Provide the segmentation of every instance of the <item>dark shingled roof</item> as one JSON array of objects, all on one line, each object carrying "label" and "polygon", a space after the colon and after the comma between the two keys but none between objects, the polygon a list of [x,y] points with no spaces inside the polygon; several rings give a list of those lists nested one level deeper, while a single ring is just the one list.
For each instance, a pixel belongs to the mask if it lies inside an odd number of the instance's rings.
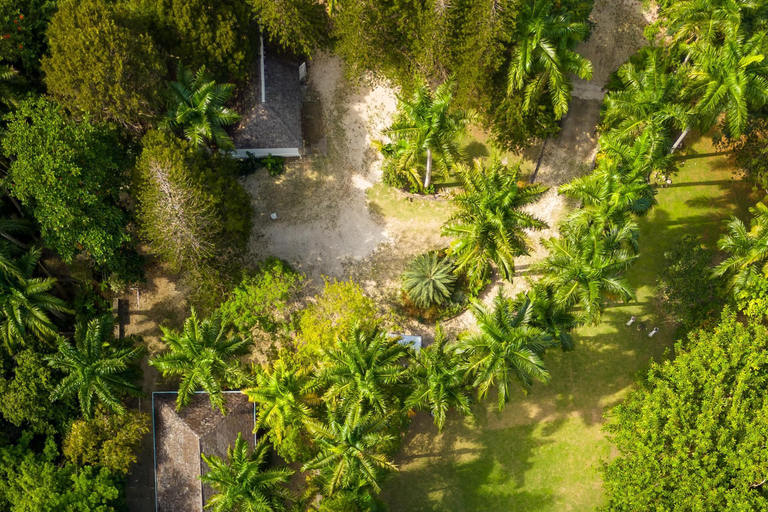
[{"label": "dark shingled roof", "polygon": [[227,416],[222,415],[220,411],[212,408],[207,393],[196,394],[191,403],[179,412],[175,410],[176,393],[153,393],[154,411],[156,490],[157,512],[184,512],[203,511],[204,504],[214,491],[200,482],[199,476],[208,470],[200,455],[213,455],[226,459],[227,447],[234,443],[239,432],[254,447],[254,404],[249,402],[244,394],[236,393],[225,393]]},{"label": "dark shingled roof", "polygon": [[281,55],[271,48],[265,47],[265,90],[266,102],[261,102],[260,64],[258,58],[251,74],[250,89],[240,108],[241,119],[232,133],[236,149],[265,149],[296,148],[301,151],[303,147],[301,120],[302,93],[299,78],[300,63],[285,55]]}]

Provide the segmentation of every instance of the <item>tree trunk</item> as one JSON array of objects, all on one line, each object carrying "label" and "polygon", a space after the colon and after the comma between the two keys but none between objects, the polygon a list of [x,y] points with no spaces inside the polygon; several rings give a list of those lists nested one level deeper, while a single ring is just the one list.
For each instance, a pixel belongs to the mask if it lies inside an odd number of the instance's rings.
[{"label": "tree trunk", "polygon": [[428,189],[431,183],[432,167],[432,157],[431,150],[427,148],[427,155],[426,168],[424,184],[425,192],[427,188]]},{"label": "tree trunk", "polygon": [[679,147],[682,143],[685,138],[689,133],[691,129],[692,128],[686,128],[677,140],[672,147],[670,151],[670,155],[674,154],[675,152]]}]

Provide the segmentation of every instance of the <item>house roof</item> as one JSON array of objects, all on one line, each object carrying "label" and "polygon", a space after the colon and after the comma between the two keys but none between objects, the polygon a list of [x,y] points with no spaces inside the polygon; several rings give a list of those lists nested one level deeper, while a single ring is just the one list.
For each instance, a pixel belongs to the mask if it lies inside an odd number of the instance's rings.
[{"label": "house roof", "polygon": [[199,476],[207,472],[208,468],[201,458],[201,454],[210,455],[226,458],[227,448],[236,440],[239,432],[254,447],[255,406],[240,392],[225,392],[225,402],[228,413],[224,415],[217,409],[212,409],[207,393],[197,393],[189,405],[177,412],[175,407],[176,393],[155,392],[153,396],[153,414],[155,446],[156,512],[184,512],[203,511],[204,504],[214,491],[199,480]]},{"label": "house roof", "polygon": [[254,70],[251,74],[250,89],[243,99],[240,110],[241,118],[233,133],[233,138],[236,149],[278,149],[295,148],[301,151],[303,147],[301,120],[302,93],[299,78],[300,63],[288,56],[280,54],[277,50],[267,47],[264,51],[264,89],[265,101],[262,101],[261,76],[261,63],[258,58]]}]

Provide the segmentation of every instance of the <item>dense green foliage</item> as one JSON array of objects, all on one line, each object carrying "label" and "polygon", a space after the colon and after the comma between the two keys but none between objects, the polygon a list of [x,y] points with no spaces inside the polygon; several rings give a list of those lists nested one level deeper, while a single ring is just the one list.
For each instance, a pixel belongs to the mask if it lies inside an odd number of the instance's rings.
[{"label": "dense green foliage", "polygon": [[167,352],[151,357],[149,364],[157,368],[165,376],[180,377],[177,406],[179,410],[190,402],[196,390],[208,393],[211,404],[225,413],[223,390],[227,385],[237,385],[242,381],[243,373],[237,358],[248,352],[252,342],[230,334],[219,313],[215,312],[209,319],[200,320],[193,309],[190,317],[185,320],[183,330],[179,332],[163,327],[163,340],[169,348]]},{"label": "dense green foliage", "polygon": [[167,72],[163,57],[148,32],[148,24],[135,15],[134,10],[102,0],[62,0],[58,11],[52,20],[48,32],[50,55],[44,58],[42,65],[49,91],[63,104],[92,114],[97,118],[114,120],[127,126],[137,127],[147,124],[161,108],[160,85]]},{"label": "dense green foliage", "polygon": [[763,391],[768,377],[768,337],[765,326],[753,318],[747,325],[737,322],[734,312],[726,311],[713,331],[699,331],[691,334],[688,341],[678,343],[675,360],[653,364],[645,382],[611,413],[614,420],[606,429],[619,450],[620,456],[605,467],[604,476],[607,499],[606,511],[663,510],[766,510],[768,503],[763,488],[766,476],[766,451],[762,448],[768,440],[767,405]]},{"label": "dense green foliage", "polygon": [[37,79],[40,72],[40,60],[47,49],[46,32],[51,19],[57,8],[58,0],[1,0],[0,5],[0,59],[10,63],[24,74],[32,78]]},{"label": "dense green foliage", "polygon": [[521,185],[517,180],[520,167],[508,168],[495,157],[487,168],[477,159],[472,167],[460,167],[459,176],[464,189],[452,199],[458,210],[443,227],[443,235],[456,237],[449,250],[456,260],[457,270],[466,273],[472,286],[485,281],[495,263],[503,279],[511,281],[514,271],[514,258],[528,254],[529,248],[524,229],[539,230],[546,228],[546,223],[523,210],[523,207],[537,201],[548,188],[540,185]]},{"label": "dense green foliage", "polygon": [[441,257],[436,252],[431,252],[419,256],[410,262],[403,275],[403,288],[409,300],[419,307],[425,309],[435,306],[443,305],[449,302],[453,293],[456,277],[454,273],[455,266],[451,258]]},{"label": "dense green foliage", "polygon": [[761,117],[751,118],[745,130],[745,137],[738,140],[733,144],[733,149],[735,153],[735,161],[740,170],[744,172],[746,179],[750,180],[755,186],[768,192],[768,146],[766,146],[765,141],[768,136],[768,119]]},{"label": "dense green foliage", "polygon": [[13,159],[4,183],[30,211],[39,225],[44,241],[68,263],[80,253],[123,280],[135,280],[141,275],[136,263],[127,226],[129,218],[120,203],[119,194],[125,183],[126,156],[120,141],[114,132],[92,124],[87,119],[75,121],[68,118],[59,104],[43,98],[26,100],[17,111],[8,116],[9,125],[2,143],[5,154]]},{"label": "dense green foliage", "polygon": [[719,276],[729,275],[729,288],[736,293],[749,290],[768,276],[768,206],[759,202],[751,211],[752,216],[749,230],[740,219],[734,217],[728,223],[728,233],[718,241],[719,248],[728,253],[728,257],[715,268],[714,275]]},{"label": "dense green foliage", "polygon": [[328,43],[327,12],[317,0],[249,0],[254,9],[254,14],[263,28],[266,36],[270,41],[278,42],[282,47],[301,55],[311,56],[317,49]]}]

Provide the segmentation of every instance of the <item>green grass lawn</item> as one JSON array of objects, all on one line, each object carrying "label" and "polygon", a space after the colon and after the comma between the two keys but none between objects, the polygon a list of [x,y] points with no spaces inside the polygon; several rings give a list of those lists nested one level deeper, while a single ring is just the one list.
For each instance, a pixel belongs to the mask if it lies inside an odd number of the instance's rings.
[{"label": "green grass lawn", "polygon": [[[449,423],[442,435],[438,435],[427,414],[419,414],[414,420],[396,460],[402,471],[385,486],[383,496],[393,511],[519,512],[590,511],[602,503],[601,479],[597,468],[614,454],[614,448],[601,432],[605,409],[619,402],[632,386],[636,374],[645,369],[652,358],[659,360],[675,340],[674,326],[663,322],[651,297],[664,252],[685,234],[699,234],[706,245],[712,246],[723,230],[723,221],[734,213],[743,217],[758,198],[746,184],[734,179],[728,155],[718,154],[704,138],[678,158],[679,171],[670,187],[659,190],[659,206],[642,221],[641,257],[627,277],[638,292],[638,302],[609,308],[599,326],[579,329],[575,353],[548,353],[546,362],[553,379],[547,386],[538,385],[527,398],[521,394],[499,414],[491,401],[477,408],[477,419],[468,422],[456,417]],[[655,338],[624,324],[634,314],[650,328],[657,325],[661,330]]]}]

